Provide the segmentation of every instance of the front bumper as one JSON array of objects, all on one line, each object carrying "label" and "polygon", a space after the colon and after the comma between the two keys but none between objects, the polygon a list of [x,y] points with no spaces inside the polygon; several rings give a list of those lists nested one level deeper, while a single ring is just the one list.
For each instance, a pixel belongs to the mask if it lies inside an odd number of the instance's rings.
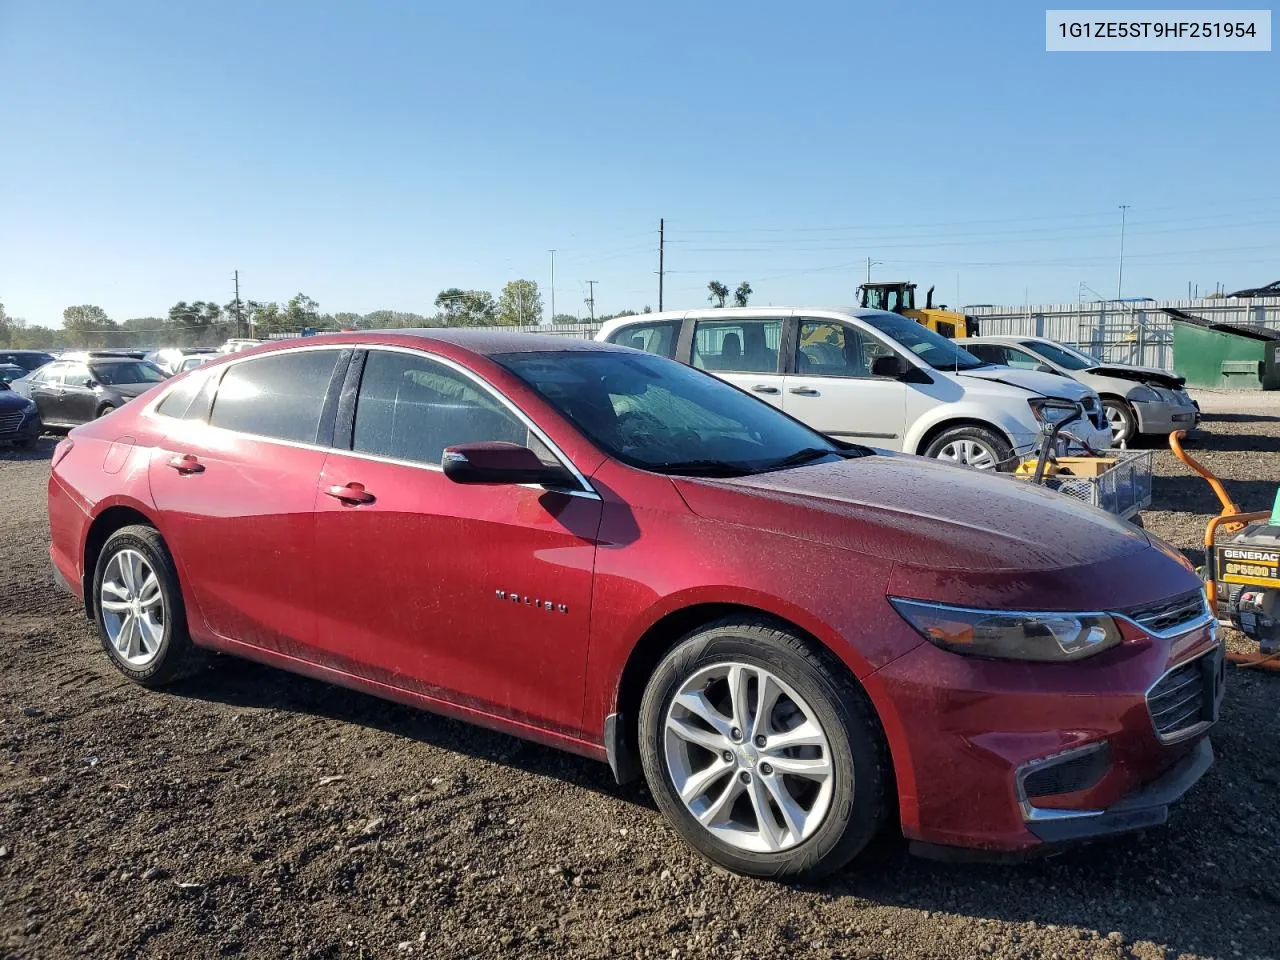
[{"label": "front bumper", "polygon": [[1140,434],[1167,434],[1176,430],[1192,431],[1197,427],[1200,416],[1198,408],[1191,402],[1184,404],[1173,404],[1162,401],[1132,401],[1137,419],[1137,429]]},{"label": "front bumper", "polygon": [[[1146,696],[1170,669],[1221,649],[1210,623],[1171,639],[1157,639],[1122,621],[1126,642],[1096,657],[1070,664],[1035,664],[964,657],[926,642],[865,680],[888,734],[897,777],[902,830],[909,841],[926,848],[962,848],[997,855],[1034,855],[1056,845],[1163,823],[1169,804],[1193,785],[1212,761],[1207,722],[1180,738],[1161,738],[1156,732]],[[1029,802],[1023,787],[1028,772],[1040,764],[1093,747],[1105,748],[1106,761],[1095,777],[1061,793],[1039,793]]]}]

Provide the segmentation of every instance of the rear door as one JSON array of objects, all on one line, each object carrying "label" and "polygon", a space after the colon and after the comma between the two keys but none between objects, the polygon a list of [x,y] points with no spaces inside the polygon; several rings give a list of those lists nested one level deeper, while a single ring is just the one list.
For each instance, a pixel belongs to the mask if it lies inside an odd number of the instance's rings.
[{"label": "rear door", "polygon": [[792,372],[785,376],[783,410],[823,433],[838,438],[896,450],[902,449],[907,417],[908,385],[896,379],[872,376],[871,368],[876,357],[895,352],[872,333],[834,319],[808,318],[798,317]]},{"label": "rear door", "polygon": [[181,401],[184,381],[176,385],[172,406],[167,395],[153,414],[164,429],[164,437],[155,448],[149,470],[151,492],[161,515],[162,531],[176,559],[204,628],[217,636],[308,660],[315,656],[314,506],[317,486],[329,440],[336,397],[330,384],[343,373],[350,352],[334,348],[301,348],[261,356],[212,370],[205,386],[189,404]]},{"label": "rear door", "polygon": [[694,320],[689,362],[694,367],[705,370],[779,407],[783,406],[783,378],[780,363],[786,315],[781,314],[772,316],[719,318],[702,317]]},{"label": "rear door", "polygon": [[554,492],[531,486],[457,484],[445,477],[440,467],[443,447],[464,442],[501,440],[529,446],[549,462],[564,461],[540,432],[491,388],[454,363],[409,350],[370,348],[361,372],[353,369],[344,397],[359,391],[351,408],[349,439],[339,435],[322,473],[317,501],[316,563],[319,643],[333,666],[481,711],[573,731],[580,730],[595,547],[601,512],[601,499],[585,490]]}]

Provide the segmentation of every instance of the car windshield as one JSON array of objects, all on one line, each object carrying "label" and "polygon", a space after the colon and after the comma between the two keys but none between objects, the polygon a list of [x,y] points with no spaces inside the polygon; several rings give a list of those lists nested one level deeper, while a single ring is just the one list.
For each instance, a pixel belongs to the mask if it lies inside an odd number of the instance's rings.
[{"label": "car windshield", "polygon": [[863,314],[860,319],[885,334],[901,346],[911,351],[935,369],[945,371],[969,370],[984,366],[984,362],[960,347],[950,340],[912,320],[892,313]]},{"label": "car windshield", "polygon": [[1065,369],[1076,371],[1098,366],[1098,360],[1064,345],[1046,343],[1039,341],[1024,341],[1022,345]]},{"label": "car windshield", "polygon": [[96,362],[90,366],[94,379],[105,385],[117,385],[161,382],[167,378],[164,372],[152,363],[141,361],[117,361],[113,362]]},{"label": "car windshield", "polygon": [[662,357],[627,352],[574,350],[497,355],[492,358],[529,385],[608,454],[632,466],[664,473],[711,476],[737,476],[869,452],[864,448],[841,446],[765,403],[711,375]]}]

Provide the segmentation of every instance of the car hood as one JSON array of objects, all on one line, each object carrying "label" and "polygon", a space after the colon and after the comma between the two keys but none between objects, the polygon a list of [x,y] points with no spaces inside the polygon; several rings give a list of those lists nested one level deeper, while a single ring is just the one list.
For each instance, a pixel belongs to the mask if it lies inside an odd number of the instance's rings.
[{"label": "car hood", "polygon": [[952,374],[960,378],[978,379],[1001,383],[1022,389],[1036,395],[1073,400],[1083,399],[1093,391],[1076,381],[1054,374],[1003,366],[992,365],[971,370],[965,370]]},{"label": "car hood", "polygon": [[25,409],[28,403],[28,399],[16,391],[10,390],[0,390],[0,411],[9,411],[17,409]]},{"label": "car hood", "polygon": [[1104,512],[1026,482],[914,456],[876,455],[732,479],[672,478],[691,510],[703,517],[839,547],[878,558],[929,569],[974,572],[1052,570],[1116,559],[1149,549],[1151,543],[1142,531]]},{"label": "car hood", "polygon": [[1092,375],[1130,380],[1141,383],[1153,385],[1175,390],[1184,386],[1185,378],[1173,375],[1160,369],[1120,364],[1103,364],[1083,371]]}]

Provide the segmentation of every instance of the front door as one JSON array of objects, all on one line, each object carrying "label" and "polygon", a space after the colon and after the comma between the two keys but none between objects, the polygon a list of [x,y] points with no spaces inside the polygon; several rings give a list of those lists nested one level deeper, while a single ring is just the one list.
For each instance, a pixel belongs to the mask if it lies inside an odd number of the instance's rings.
[{"label": "front door", "polygon": [[63,373],[71,364],[57,362],[48,365],[31,375],[30,399],[37,404],[41,418],[46,422],[60,422],[59,404],[62,388],[61,384]]},{"label": "front door", "polygon": [[841,439],[893,450],[902,450],[906,424],[907,385],[899,380],[872,375],[871,368],[876,357],[891,352],[891,348],[867,332],[835,320],[801,318],[798,324],[793,370],[785,379],[782,405],[785,412],[801,420],[820,432]]},{"label": "front door", "polygon": [[317,497],[316,564],[319,643],[329,664],[386,683],[484,712],[575,732],[581,725],[593,568],[602,504],[597,497],[515,485],[460,485],[446,478],[440,467],[443,448],[458,443],[501,440],[529,446],[545,458],[556,458],[533,429],[486,386],[450,364],[410,351],[371,349],[363,365],[352,423],[347,453],[333,451],[325,463]]},{"label": "front door", "polygon": [[784,318],[779,317],[700,319],[695,322],[689,362],[696,368],[706,370],[778,407],[783,407],[783,378],[780,371],[779,360]]},{"label": "front door", "polygon": [[82,363],[73,363],[65,370],[61,393],[56,406],[58,411],[56,419],[63,422],[77,424],[84,423],[96,418],[98,397],[94,389],[89,385],[92,381],[92,374],[88,366]]},{"label": "front door", "polygon": [[[164,401],[156,412],[165,423],[165,437],[153,452],[148,477],[165,536],[195,605],[188,617],[217,636],[299,658],[313,658],[315,651],[314,511],[316,488],[326,454],[319,433],[325,401],[342,352],[337,349],[300,349],[248,360],[228,366],[216,388],[210,413],[175,405],[170,419]],[[201,390],[191,407],[208,404],[206,392]]]}]

